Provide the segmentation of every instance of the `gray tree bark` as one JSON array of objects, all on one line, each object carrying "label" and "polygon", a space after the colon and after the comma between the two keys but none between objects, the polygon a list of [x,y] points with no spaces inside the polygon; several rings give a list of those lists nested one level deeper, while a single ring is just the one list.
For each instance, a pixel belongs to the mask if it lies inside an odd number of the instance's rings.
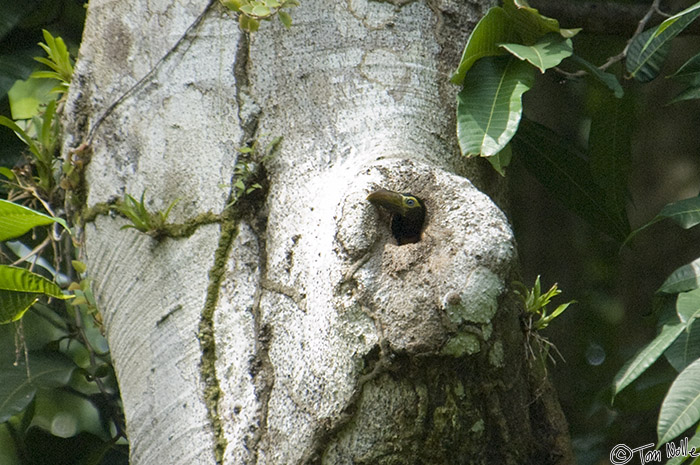
[{"label": "gray tree bark", "polygon": [[[517,272],[515,245],[508,219],[491,198],[503,198],[503,185],[482,163],[462,160],[455,144],[454,113],[455,87],[447,82],[471,29],[492,2],[440,0],[413,1],[302,0],[290,30],[267,22],[252,36],[240,32],[235,18],[217,3],[200,0],[92,0],[66,113],[65,153],[85,142],[92,157],[85,171],[84,251],[104,319],[123,398],[133,464],[289,464],[312,463],[337,464],[548,464],[572,462],[565,422],[545,374],[527,359],[519,307],[509,287]],[[390,236],[388,217],[364,199],[379,186],[423,197],[429,211],[422,241],[398,247]],[[138,198],[145,189],[150,209],[161,210],[180,198],[169,220],[185,226],[159,239],[124,227],[127,220],[106,210],[126,192]],[[234,168],[244,157],[235,149],[256,140],[260,148],[279,136],[283,139],[260,170],[262,187],[230,206],[237,176]]]}]

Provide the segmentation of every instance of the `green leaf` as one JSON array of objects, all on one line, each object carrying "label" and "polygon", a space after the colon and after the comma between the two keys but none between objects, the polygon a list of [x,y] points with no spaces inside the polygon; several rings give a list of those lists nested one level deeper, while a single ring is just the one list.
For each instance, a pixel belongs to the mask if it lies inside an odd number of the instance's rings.
[{"label": "green leaf", "polygon": [[0,166],[0,175],[4,175],[7,179],[11,180],[15,180],[16,177],[13,171],[9,168]]},{"label": "green leaf", "polygon": [[40,150],[36,145],[31,137],[21,128],[13,121],[6,117],[0,115],[0,125],[4,126],[10,129],[15,132],[18,137],[27,145],[32,153],[37,156],[40,156]]},{"label": "green leaf", "polygon": [[673,75],[669,77],[688,86],[687,88],[681,92],[668,103],[671,104],[686,100],[700,98],[700,53],[690,59]]},{"label": "green leaf", "polygon": [[602,188],[605,194],[608,208],[612,211],[618,212],[621,216],[625,215],[627,201],[628,197],[627,184],[631,163],[632,117],[632,101],[628,98],[611,99],[608,92],[594,86],[591,90],[593,112],[591,126],[589,134],[589,155],[591,170],[596,184]]},{"label": "green leaf", "polygon": [[687,88],[680,93],[669,102],[669,104],[673,104],[677,103],[681,101],[689,100],[698,99],[700,98],[700,84],[696,85],[692,85]]},{"label": "green leaf", "polygon": [[657,428],[658,441],[656,445],[660,446],[673,439],[700,420],[700,380],[700,358],[686,368],[673,382],[661,407]]},{"label": "green leaf", "polygon": [[43,214],[36,211],[9,201],[0,199],[0,241],[11,239],[22,235],[34,227],[43,225],[47,225],[55,222],[60,224],[70,233],[68,226],[64,219]]},{"label": "green leaf", "polygon": [[513,24],[512,27],[516,30],[523,43],[528,44],[534,43],[543,36],[551,32],[555,32],[566,38],[574,37],[581,29],[561,29],[557,20],[541,15],[538,10],[529,6],[526,1],[516,0],[505,0],[503,7],[505,11],[510,15]]},{"label": "green leaf", "polygon": [[571,39],[565,38],[556,33],[549,33],[530,46],[512,43],[499,44],[499,45],[521,60],[526,60],[539,69],[543,73],[548,69],[555,67],[564,59],[572,55],[573,49]]},{"label": "green leaf", "polygon": [[694,289],[696,290],[681,293],[678,295],[676,303],[676,312],[681,322],[688,325],[693,323],[692,321],[700,316],[700,289]]},{"label": "green leaf", "polygon": [[457,70],[450,81],[458,85],[462,84],[467,72],[476,61],[484,57],[491,56],[504,55],[505,51],[497,45],[498,43],[511,42],[517,40],[514,30],[511,26],[510,18],[503,8],[499,7],[492,7],[481,19],[472,32],[468,40],[464,50]]},{"label": "green leaf", "polygon": [[252,10],[252,15],[260,17],[266,17],[270,15],[271,14],[271,10],[267,7],[263,5],[256,5]]},{"label": "green leaf", "polygon": [[290,14],[284,11],[278,11],[278,16],[281,23],[288,29],[291,27],[292,23],[292,19]]},{"label": "green leaf", "polygon": [[667,360],[677,372],[680,372],[691,363],[700,357],[700,324],[693,324],[696,322],[691,322],[686,331],[683,331],[679,336],[667,349],[663,354]]},{"label": "green leaf", "polygon": [[11,239],[22,235],[36,226],[47,225],[57,221],[60,224],[67,230],[69,230],[65,220],[40,213],[26,207],[4,200],[0,199],[0,241]]},{"label": "green leaf", "polygon": [[675,321],[668,324],[663,325],[660,332],[655,339],[642,349],[618,371],[613,382],[613,397],[635,380],[651,366],[679,336],[687,327],[686,325],[676,319]]},{"label": "green leaf", "polygon": [[510,164],[512,157],[512,153],[511,144],[507,144],[500,152],[492,156],[486,157],[492,166],[501,176],[505,176],[505,168]]},{"label": "green leaf", "polygon": [[475,62],[464,81],[464,85],[457,98],[457,133],[462,154],[469,156],[473,155],[492,156],[503,150],[516,132],[522,113],[521,95],[532,87],[534,80],[534,70],[529,65],[511,57],[487,57]]},{"label": "green leaf", "polygon": [[700,15],[700,1],[694,5],[663,21],[659,26],[645,31],[634,38],[628,50],[626,61],[626,68],[630,75],[641,82],[648,82],[655,78],[659,73],[670,47],[670,41],[681,32]]},{"label": "green leaf", "polygon": [[51,96],[50,92],[54,84],[53,82],[35,79],[30,79],[25,81],[17,81],[8,92],[8,96],[10,103],[12,118],[16,120],[25,119],[29,119],[38,114],[42,105],[56,99]]},{"label": "green leaf", "polygon": [[665,219],[670,219],[683,228],[688,229],[700,223],[700,197],[694,197],[671,203],[666,205],[657,216],[649,222],[632,232],[625,240],[623,245],[628,243],[641,232],[652,225]]},{"label": "green leaf", "polygon": [[573,53],[571,59],[587,70],[590,74],[611,90],[617,98],[622,98],[624,94],[624,91],[619,81],[616,76],[610,73],[604,72],[586,60]]},{"label": "green leaf", "polygon": [[677,269],[669,276],[658,290],[657,292],[671,294],[697,289],[700,285],[700,258],[699,258],[688,264],[684,265]]},{"label": "green leaf", "polygon": [[652,222],[654,222],[669,218],[684,229],[688,229],[700,223],[700,197],[693,197],[666,205]]},{"label": "green leaf", "polygon": [[549,129],[524,118],[513,140],[515,152],[531,174],[543,184],[555,198],[594,227],[616,239],[622,241],[628,233],[629,227],[626,217],[619,212],[610,209],[604,192],[595,182],[589,166],[578,149],[560,136]]},{"label": "green leaf", "polygon": [[10,359],[5,359],[0,366],[3,380],[0,384],[0,424],[18,413],[22,412],[33,399],[38,387],[44,387],[52,388],[68,385],[76,366],[71,360],[64,356],[53,353],[49,354],[38,352],[31,352],[29,360],[29,372],[32,378],[27,378],[27,368],[22,365],[15,366]]},{"label": "green leaf", "polygon": [[700,53],[690,59],[677,70],[679,71],[668,77],[680,82],[691,84],[700,84]]},{"label": "green leaf", "polygon": [[0,324],[5,324],[20,318],[26,311],[41,295],[45,295],[64,300],[72,298],[72,296],[63,294],[60,288],[53,282],[39,275],[24,269],[0,264]]}]

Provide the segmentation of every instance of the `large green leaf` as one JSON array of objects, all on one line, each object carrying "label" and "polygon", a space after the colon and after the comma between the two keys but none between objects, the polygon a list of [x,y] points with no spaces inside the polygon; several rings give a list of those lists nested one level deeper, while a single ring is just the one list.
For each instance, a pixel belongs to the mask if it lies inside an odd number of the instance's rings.
[{"label": "large green leaf", "polygon": [[692,6],[667,19],[655,28],[647,30],[635,37],[629,47],[626,59],[626,67],[631,76],[641,82],[649,82],[658,75],[668,53],[671,41],[700,15],[700,1]]},{"label": "large green leaf", "polygon": [[56,98],[50,93],[55,83],[48,80],[33,79],[29,79],[24,81],[17,80],[8,93],[12,116],[14,120],[29,119],[38,114],[41,106]]},{"label": "large green leaf", "polygon": [[[47,354],[39,352],[31,352],[29,359],[29,367],[14,364],[12,360],[5,357],[0,365],[0,373],[2,373],[2,383],[0,383],[0,423],[4,422],[14,415],[23,411],[33,398],[38,387],[47,387],[51,388],[65,386],[69,382],[76,365],[67,357],[57,354]],[[30,374],[29,379],[26,372]]]},{"label": "large green leaf", "polygon": [[675,270],[664,282],[657,292],[671,294],[697,289],[700,285],[700,257],[692,262],[682,266]]},{"label": "large green leaf", "polygon": [[628,234],[629,228],[624,212],[614,211],[609,208],[605,193],[595,182],[589,166],[579,150],[562,137],[545,127],[524,118],[513,140],[513,148],[530,173],[544,185],[556,199],[597,229],[621,241]]},{"label": "large green leaf", "polygon": [[651,366],[681,334],[688,326],[677,320],[676,320],[664,325],[663,325],[660,332],[655,339],[642,349],[619,370],[614,379],[613,384],[613,397],[621,391],[635,380]]},{"label": "large green leaf", "polygon": [[682,371],[672,384],[661,406],[657,428],[658,441],[656,445],[660,446],[673,439],[700,420],[700,381],[700,358]]},{"label": "large green leaf", "polygon": [[57,222],[68,230],[67,224],[63,219],[49,216],[23,206],[4,200],[0,199],[0,241],[4,241],[10,239],[20,236],[37,226],[46,225]]},{"label": "large green leaf", "polygon": [[534,45],[523,45],[515,43],[506,43],[499,45],[518,58],[529,62],[543,73],[548,69],[552,68],[560,64],[562,60],[572,55],[573,49],[571,39],[563,37],[556,33],[550,33],[540,38]]},{"label": "large green leaf", "polygon": [[534,80],[534,71],[531,66],[512,57],[485,57],[475,63],[465,78],[463,88],[457,96],[457,133],[462,154],[469,156],[473,155],[492,156],[503,150],[516,132],[522,113],[521,95],[532,87]]},{"label": "large green leaf", "polygon": [[452,77],[451,81],[456,84],[461,85],[469,68],[479,59],[488,56],[504,55],[506,52],[497,45],[503,42],[510,42],[516,40],[516,36],[508,15],[502,7],[492,7],[487,13],[479,22],[471,33],[464,50],[458,69]]},{"label": "large green leaf", "polygon": [[63,294],[60,288],[53,282],[39,275],[24,269],[0,264],[0,325],[19,319],[38,298],[43,295],[61,299],[68,299],[73,296]]},{"label": "large green leaf", "polygon": [[592,120],[589,135],[589,155],[591,170],[595,181],[604,191],[608,207],[611,211],[624,212],[628,197],[627,182],[629,170],[631,164],[632,106],[630,98],[609,98],[609,92],[599,87],[593,87],[590,92],[594,102]]}]

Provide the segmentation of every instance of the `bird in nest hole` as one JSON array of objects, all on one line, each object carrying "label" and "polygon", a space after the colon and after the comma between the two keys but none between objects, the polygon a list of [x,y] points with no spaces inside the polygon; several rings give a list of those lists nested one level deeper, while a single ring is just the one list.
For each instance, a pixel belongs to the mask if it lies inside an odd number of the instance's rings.
[{"label": "bird in nest hole", "polygon": [[374,205],[382,207],[389,211],[392,215],[391,220],[391,231],[398,244],[401,245],[412,243],[416,243],[420,241],[426,214],[426,209],[423,201],[414,195],[409,193],[399,193],[382,188],[368,195],[367,200]]}]

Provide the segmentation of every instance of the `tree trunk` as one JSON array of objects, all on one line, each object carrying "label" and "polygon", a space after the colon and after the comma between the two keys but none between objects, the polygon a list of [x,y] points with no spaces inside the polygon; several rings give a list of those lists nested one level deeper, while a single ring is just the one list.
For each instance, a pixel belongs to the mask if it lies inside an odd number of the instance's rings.
[{"label": "tree trunk", "polygon": [[[471,29],[492,2],[332,0],[305,0],[291,13],[295,24],[287,31],[278,23],[265,23],[251,36],[240,32],[235,17],[216,2],[155,0],[121,1],[92,0],[67,109],[65,152],[87,141],[92,158],[85,171],[84,251],[104,319],[123,398],[133,464],[288,464],[311,463],[340,464],[551,464],[572,462],[565,422],[545,374],[527,359],[518,303],[509,288],[517,272],[514,242],[507,218],[483,190],[495,198],[503,197],[503,186],[482,163],[464,161],[457,151],[454,124],[455,87],[447,81]],[[388,216],[364,199],[379,187],[411,193],[425,200],[428,214],[421,242],[397,246],[390,234]],[[120,215],[108,214],[108,206],[127,193],[138,198],[145,189],[148,208],[159,211],[180,199],[168,220],[178,225],[159,238],[121,227],[130,223]],[[239,196],[238,179],[250,188],[254,179],[262,186]],[[265,147],[277,137],[283,138],[262,164]],[[235,149],[254,142],[257,151],[243,155]]]}]

